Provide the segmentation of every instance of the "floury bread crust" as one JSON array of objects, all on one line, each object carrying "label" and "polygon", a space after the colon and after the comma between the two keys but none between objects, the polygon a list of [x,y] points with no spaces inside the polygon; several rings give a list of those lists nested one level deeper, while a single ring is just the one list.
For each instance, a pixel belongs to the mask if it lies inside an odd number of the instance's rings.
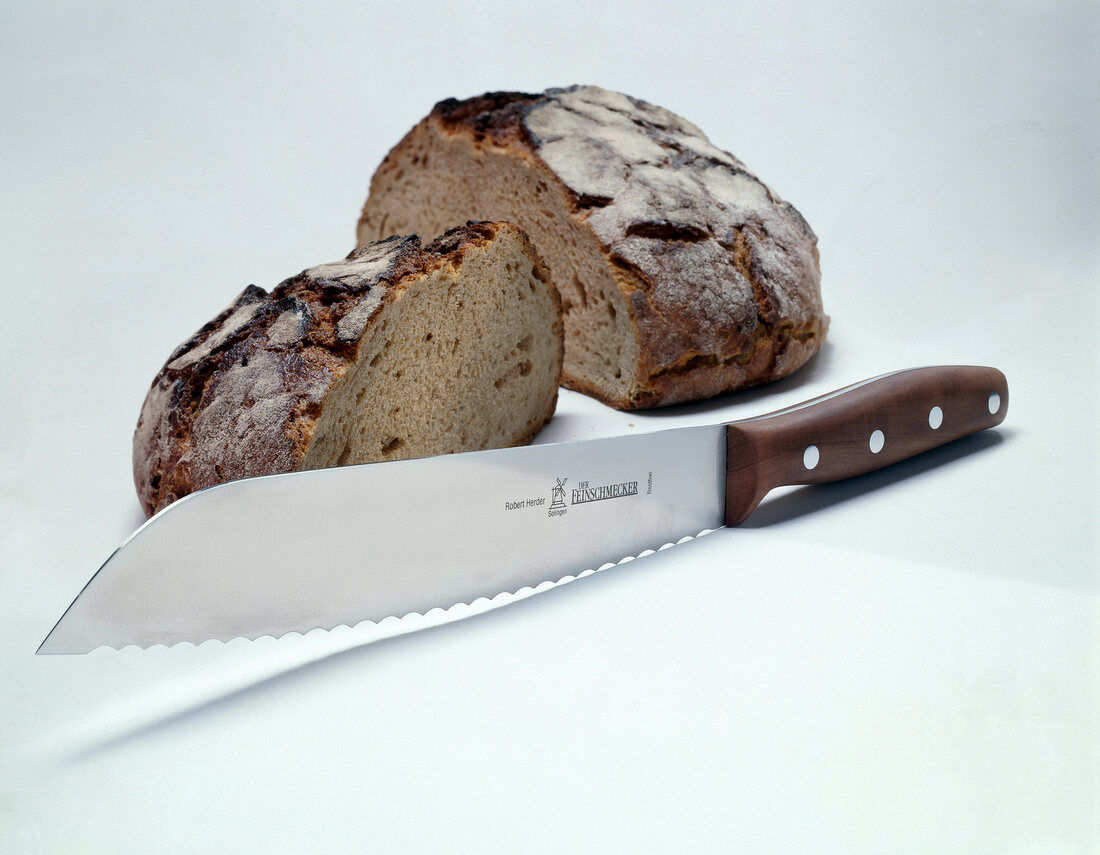
[{"label": "floury bread crust", "polygon": [[343,261],[313,267],[281,283],[270,293],[250,285],[231,305],[174,352],[151,385],[136,429],[133,448],[134,479],[143,508],[148,516],[194,490],[240,477],[525,444],[552,418],[563,359],[561,301],[527,235],[510,223],[472,223],[449,231],[422,248],[417,236],[397,236],[357,249]]},{"label": "floury bread crust", "polygon": [[361,245],[393,232],[435,233],[467,218],[514,221],[527,231],[550,268],[565,305],[565,384],[620,408],[651,407],[702,398],[789,375],[820,349],[829,323],[821,304],[819,257],[814,232],[794,207],[782,200],[731,155],[715,147],[697,127],[663,108],[597,87],[575,87],[532,94],[499,92],[461,101],[443,100],[389,153],[374,175],[357,231]]}]

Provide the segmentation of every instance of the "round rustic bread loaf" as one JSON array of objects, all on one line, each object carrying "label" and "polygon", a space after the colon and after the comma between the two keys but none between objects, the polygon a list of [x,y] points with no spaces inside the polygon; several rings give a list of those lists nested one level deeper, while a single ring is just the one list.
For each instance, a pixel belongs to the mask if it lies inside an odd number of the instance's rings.
[{"label": "round rustic bread loaf", "polygon": [[277,286],[271,293],[250,285],[231,305],[175,351],[155,379],[145,401],[133,438],[134,481],[144,510],[149,515],[194,490],[241,477],[529,443],[554,412],[563,356],[561,303],[548,272],[525,233],[511,223],[472,223],[450,230],[423,248],[417,236],[397,236],[356,249],[343,261],[311,268]]},{"label": "round rustic bread loaf", "polygon": [[817,239],[805,220],[730,154],[715,147],[697,127],[663,108],[597,87],[574,87],[535,94],[497,92],[466,100],[441,101],[388,155],[375,173],[357,230],[360,244],[394,232],[434,233],[468,218],[514,221],[527,231],[550,268],[565,309],[566,346],[564,384],[620,408],[652,407],[700,398],[789,375],[821,348],[829,320],[822,310]]}]

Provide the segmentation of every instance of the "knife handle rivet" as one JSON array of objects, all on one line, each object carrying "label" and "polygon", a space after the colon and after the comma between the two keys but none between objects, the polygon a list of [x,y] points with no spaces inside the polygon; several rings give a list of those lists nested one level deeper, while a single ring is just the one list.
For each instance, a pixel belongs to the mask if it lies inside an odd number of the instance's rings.
[{"label": "knife handle rivet", "polygon": [[877,454],[883,449],[885,442],[884,433],[880,430],[876,429],[871,435],[869,441],[869,448],[873,454]]},{"label": "knife handle rivet", "polygon": [[934,431],[941,427],[943,420],[943,410],[938,406],[933,406],[929,412],[928,421],[929,425]]},{"label": "knife handle rivet", "polygon": [[804,450],[803,461],[804,465],[807,470],[812,470],[818,465],[820,458],[820,452],[816,445],[811,444]]},{"label": "knife handle rivet", "polygon": [[1001,404],[1000,396],[996,391],[990,394],[988,401],[988,409],[990,414],[995,414],[999,411]]}]

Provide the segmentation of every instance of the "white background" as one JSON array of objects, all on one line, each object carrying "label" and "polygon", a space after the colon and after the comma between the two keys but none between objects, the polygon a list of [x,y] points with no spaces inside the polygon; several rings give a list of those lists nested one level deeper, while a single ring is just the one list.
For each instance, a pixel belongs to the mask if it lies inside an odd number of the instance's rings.
[{"label": "white background", "polygon": [[[1091,2],[940,3],[386,4],[8,2],[0,12],[0,286],[3,300],[0,447],[0,850],[6,852],[783,852],[1076,853],[1100,851],[1100,628],[1097,533],[1098,239],[1098,11]],[[462,621],[467,609],[303,637],[36,658],[34,650],[83,583],[141,519],[130,477],[130,437],[146,388],[170,351],[251,282],[264,286],[348,252],[371,174],[387,150],[439,99],[498,89],[537,90],[576,82],[601,84],[668,107],[695,122],[800,209],[820,237],[825,305],[834,320],[825,352],[794,377],[772,387],[660,413],[620,414],[567,392],[541,441],[631,432],[759,414],[891,369],[939,363],[994,364],[1008,375],[1012,402],[1003,428],[852,483],[788,492],[765,504],[742,530],[726,530]]]}]

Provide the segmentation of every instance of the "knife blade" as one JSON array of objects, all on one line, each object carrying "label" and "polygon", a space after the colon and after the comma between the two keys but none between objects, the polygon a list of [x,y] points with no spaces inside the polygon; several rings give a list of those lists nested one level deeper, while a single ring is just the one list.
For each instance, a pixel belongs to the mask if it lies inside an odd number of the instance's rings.
[{"label": "knife blade", "polygon": [[634,435],[280,474],[227,482],[184,497],[145,522],[106,560],[45,638],[37,653],[85,653],[103,645],[116,648],[305,632],[443,608],[558,581],[743,520],[774,487],[838,480],[867,472],[1001,423],[1009,405],[1007,382],[1000,370],[973,366],[937,366],[884,374],[781,411],[735,422]]}]

